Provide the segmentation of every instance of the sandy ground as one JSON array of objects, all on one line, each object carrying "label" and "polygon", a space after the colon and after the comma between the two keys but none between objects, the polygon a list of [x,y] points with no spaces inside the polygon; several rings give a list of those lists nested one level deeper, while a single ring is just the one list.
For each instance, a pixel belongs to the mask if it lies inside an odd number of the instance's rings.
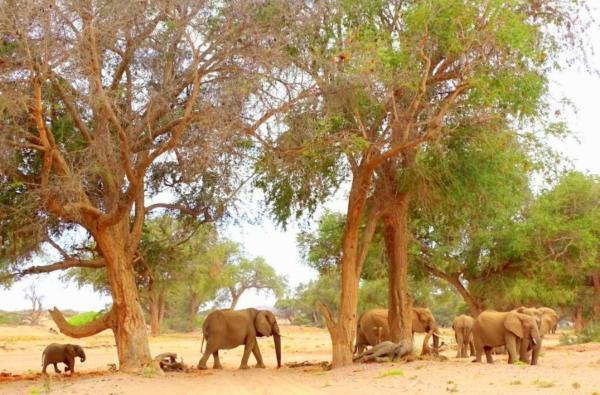
[{"label": "sandy ground", "polygon": [[[43,393],[96,394],[233,394],[353,394],[401,392],[405,394],[443,394],[452,393],[475,394],[600,394],[600,343],[574,346],[558,346],[558,335],[551,335],[543,341],[545,346],[538,366],[507,365],[505,356],[497,356],[495,365],[474,364],[468,359],[456,359],[452,331],[444,331],[443,340],[450,345],[442,354],[449,358],[444,361],[421,360],[407,363],[356,364],[350,367],[328,371],[319,366],[276,369],[272,339],[260,339],[259,344],[268,369],[237,370],[243,348],[220,352],[224,370],[192,371],[188,373],[170,373],[163,376],[147,375],[128,375],[108,372],[108,364],[116,363],[116,353],[111,332],[105,332],[90,338],[76,340],[51,333],[44,327],[0,327],[0,377],[0,394],[39,394]],[[284,363],[305,361],[320,362],[330,360],[330,341],[325,329],[282,326]],[[77,360],[75,377],[66,377],[52,373],[46,378],[39,376],[43,347],[52,342],[69,342],[81,344],[86,349],[87,359],[83,364]],[[200,333],[165,335],[151,339],[151,350],[154,355],[163,352],[176,352],[187,363],[195,367],[200,355]]]}]

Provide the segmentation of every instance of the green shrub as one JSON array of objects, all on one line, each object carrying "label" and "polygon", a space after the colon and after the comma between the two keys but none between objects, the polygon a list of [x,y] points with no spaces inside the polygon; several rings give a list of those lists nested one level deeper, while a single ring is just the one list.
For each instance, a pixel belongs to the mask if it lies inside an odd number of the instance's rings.
[{"label": "green shrub", "polygon": [[18,313],[12,312],[0,312],[0,325],[18,325],[21,320],[21,318]]},{"label": "green shrub", "polygon": [[571,344],[577,344],[593,342],[600,342],[600,320],[595,322],[591,322],[579,333],[574,336],[572,336],[565,334],[561,334],[559,340],[560,344],[566,345]]}]

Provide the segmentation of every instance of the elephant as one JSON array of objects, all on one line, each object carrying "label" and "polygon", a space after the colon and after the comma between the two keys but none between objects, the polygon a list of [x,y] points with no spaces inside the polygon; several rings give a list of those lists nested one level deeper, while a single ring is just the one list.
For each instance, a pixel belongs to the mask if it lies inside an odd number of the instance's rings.
[{"label": "elephant", "polygon": [[517,361],[517,356],[520,355],[520,360],[526,360],[527,356],[523,354],[524,349],[521,342],[526,342],[526,344],[531,344],[532,352],[531,364],[536,366],[541,346],[542,339],[538,327],[538,323],[534,317],[514,311],[505,312],[487,311],[483,311],[476,319],[473,328],[473,337],[476,354],[476,359],[472,362],[480,362],[484,351],[488,363],[493,363],[492,354],[492,348],[505,345],[509,355],[508,364],[513,363]]},{"label": "elephant", "polygon": [[357,355],[353,359],[354,362],[359,361],[359,362],[380,361],[387,359],[392,362],[411,352],[413,347],[411,341],[403,340],[398,343],[394,343],[390,341],[384,341]]},{"label": "elephant", "polygon": [[74,373],[75,357],[80,357],[80,362],[84,362],[86,358],[83,348],[78,345],[70,344],[64,344],[52,343],[45,348],[42,355],[42,370],[43,374],[46,374],[46,369],[49,364],[53,364],[56,373],[61,373],[57,366],[57,363],[63,363],[66,365],[65,372],[70,371],[72,375]]},{"label": "elephant", "polygon": [[455,318],[453,322],[452,327],[455,333],[455,338],[458,346],[457,353],[457,358],[467,358],[467,345],[470,350],[470,356],[474,356],[475,354],[472,331],[475,319],[467,315],[463,314]]},{"label": "elephant", "polygon": [[[388,323],[388,309],[373,309],[367,311],[360,316],[357,322],[357,327],[355,353],[359,354],[363,352],[366,346],[374,346],[383,341],[387,341],[391,340]],[[429,337],[433,336],[433,344],[436,351],[439,347],[439,335],[437,323],[431,311],[427,308],[412,308],[412,332],[427,333],[423,345],[423,353],[426,353],[428,349],[428,344]]]},{"label": "elephant", "polygon": [[[551,332],[556,326],[559,320],[559,316],[553,309],[546,307],[533,308],[519,307],[513,311],[529,315],[535,318],[538,323],[538,328],[542,339],[546,334]],[[530,359],[529,354],[532,349],[532,345],[527,341],[525,341],[519,345],[521,349],[520,353],[522,357],[521,360],[528,363]]]},{"label": "elephant", "polygon": [[281,333],[274,314],[267,310],[259,310],[252,308],[241,310],[226,309],[213,311],[206,318],[203,324],[203,344],[206,339],[206,348],[198,364],[198,369],[207,369],[206,362],[212,354],[214,361],[213,369],[222,369],[218,353],[220,349],[231,349],[241,345],[245,346],[239,369],[248,369],[247,363],[251,351],[256,359],[258,368],[265,368],[256,338],[266,336],[273,336],[277,361],[277,367],[281,368]]}]

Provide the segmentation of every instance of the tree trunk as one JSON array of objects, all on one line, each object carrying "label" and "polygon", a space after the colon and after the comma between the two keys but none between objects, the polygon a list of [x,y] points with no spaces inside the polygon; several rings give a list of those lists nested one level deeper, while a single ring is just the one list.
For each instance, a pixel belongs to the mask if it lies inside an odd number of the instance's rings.
[{"label": "tree trunk", "polygon": [[600,320],[600,273],[595,273],[590,277],[592,277],[593,291],[594,296],[593,309],[593,319],[596,321]]},{"label": "tree trunk", "polygon": [[159,312],[158,316],[159,328],[161,328],[164,321],[164,319],[166,308],[166,304],[165,291],[161,290],[159,298]]},{"label": "tree trunk", "polygon": [[190,330],[194,330],[196,319],[201,302],[199,296],[195,294],[192,294],[189,300],[188,321],[190,326]]},{"label": "tree trunk", "polygon": [[358,171],[354,175],[348,203],[347,218],[343,239],[343,246],[341,262],[341,288],[340,305],[337,322],[333,318],[330,311],[324,306],[321,307],[332,341],[332,368],[347,366],[352,364],[352,345],[355,337],[359,289],[359,282],[361,271],[359,255],[359,244],[361,220],[365,206],[367,192],[371,182],[371,175]]},{"label": "tree trunk", "polygon": [[402,340],[412,341],[412,302],[408,292],[408,219],[409,197],[406,193],[398,196],[389,203],[384,215],[384,239],[389,262],[388,279],[389,283],[388,306],[388,322],[391,340],[396,343]]},{"label": "tree trunk", "polygon": [[455,288],[463,298],[469,309],[470,313],[473,318],[476,318],[485,308],[484,304],[476,299],[470,291],[462,284],[458,278],[453,278],[450,282]]},{"label": "tree trunk", "polygon": [[149,309],[150,307],[150,318],[151,336],[159,336],[160,334],[161,323],[160,320],[160,298],[156,289],[150,290],[149,298],[150,304]]},{"label": "tree trunk", "polygon": [[585,321],[583,315],[583,309],[581,306],[577,306],[575,310],[574,326],[575,332],[579,333],[580,332],[582,331],[585,326]]},{"label": "tree trunk", "polygon": [[241,295],[241,293],[239,293],[239,294],[232,291],[231,293],[232,301],[231,299],[230,309],[235,309],[235,306],[236,308],[238,302]]},{"label": "tree trunk", "polygon": [[139,371],[144,366],[152,362],[148,340],[148,335],[139,298],[132,261],[133,257],[128,254],[126,243],[127,238],[128,220],[115,226],[99,229],[94,232],[94,237],[106,262],[106,266],[113,302],[113,310],[115,322],[114,332],[119,362],[119,370],[126,372]]}]

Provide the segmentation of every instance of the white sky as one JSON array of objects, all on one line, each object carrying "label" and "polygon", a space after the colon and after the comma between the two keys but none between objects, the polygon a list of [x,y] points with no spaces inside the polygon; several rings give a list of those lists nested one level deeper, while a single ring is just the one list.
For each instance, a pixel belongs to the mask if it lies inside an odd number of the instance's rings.
[{"label": "white sky", "polygon": [[[572,159],[577,169],[600,175],[600,101],[597,96],[600,91],[600,78],[576,68],[552,75],[552,96],[557,100],[564,96],[573,101],[578,111],[568,117],[569,125],[576,134],[581,143],[573,141],[561,142],[558,148]],[[266,219],[259,225],[245,224],[229,226],[225,231],[225,236],[241,243],[249,256],[263,256],[280,274],[286,275],[291,286],[307,281],[317,276],[314,271],[301,263],[296,244],[297,224],[291,224],[286,231],[276,227],[270,220]],[[60,281],[58,272],[53,274],[32,276],[14,284],[10,290],[0,289],[0,310],[18,310],[30,307],[24,296],[24,291],[34,280],[38,285],[38,293],[44,296],[43,304],[45,309],[56,306],[60,309],[71,309],[80,311],[99,310],[111,301],[108,297],[97,294],[89,286],[79,290],[74,284],[66,284]],[[243,295],[239,303],[238,308],[271,305],[276,301],[271,295],[259,294],[250,291]],[[330,203],[329,207],[336,210],[345,210],[345,202],[339,199]],[[595,55],[592,62],[593,68],[600,69],[600,56]],[[592,42],[600,43],[600,32],[596,29],[593,33]],[[600,12],[596,9],[595,13],[600,20]]]}]

